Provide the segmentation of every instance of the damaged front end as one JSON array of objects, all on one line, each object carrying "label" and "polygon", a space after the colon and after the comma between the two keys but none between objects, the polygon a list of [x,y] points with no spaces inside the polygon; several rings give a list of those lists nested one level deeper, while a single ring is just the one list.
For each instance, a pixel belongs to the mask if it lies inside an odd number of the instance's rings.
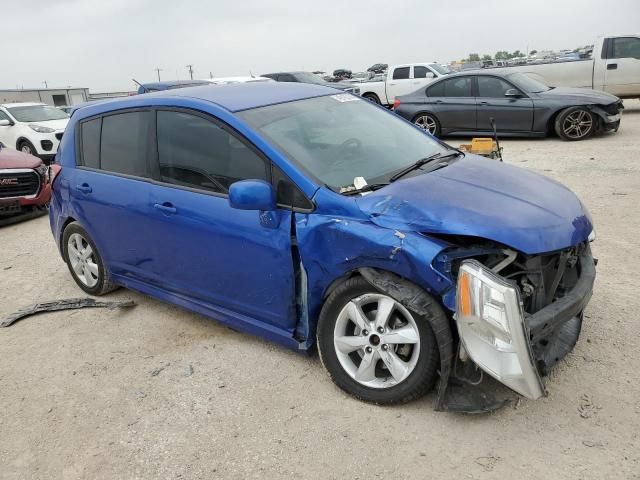
[{"label": "damaged front end", "polygon": [[526,255],[498,245],[481,241],[477,243],[467,240],[467,245],[446,250],[437,257],[434,263],[435,268],[457,284],[456,290],[445,296],[445,303],[455,300],[455,321],[459,338],[458,351],[448,383],[447,394],[440,399],[439,409],[447,410],[480,412],[492,410],[504,404],[511,392],[496,389],[494,379],[526,398],[537,399],[545,394],[542,377],[575,346],[581,329],[583,312],[591,296],[595,277],[595,264],[588,241],[573,247],[542,255]]}]

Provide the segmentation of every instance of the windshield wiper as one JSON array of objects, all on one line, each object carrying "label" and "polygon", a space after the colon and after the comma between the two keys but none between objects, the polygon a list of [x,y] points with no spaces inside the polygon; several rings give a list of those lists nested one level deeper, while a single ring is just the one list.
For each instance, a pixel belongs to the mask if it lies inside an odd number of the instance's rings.
[{"label": "windshield wiper", "polygon": [[385,186],[389,185],[389,183],[376,183],[372,184],[368,184],[360,188],[355,188],[348,190],[342,190],[349,187],[342,187],[340,193],[343,195],[353,195],[362,193],[376,190]]},{"label": "windshield wiper", "polygon": [[418,160],[404,169],[390,177],[389,181],[393,182],[399,179],[409,173],[420,168],[425,165],[435,160],[440,160],[451,157],[455,156],[466,155],[461,151],[452,147],[449,148],[454,151],[443,156],[442,153],[436,153],[432,155]]}]

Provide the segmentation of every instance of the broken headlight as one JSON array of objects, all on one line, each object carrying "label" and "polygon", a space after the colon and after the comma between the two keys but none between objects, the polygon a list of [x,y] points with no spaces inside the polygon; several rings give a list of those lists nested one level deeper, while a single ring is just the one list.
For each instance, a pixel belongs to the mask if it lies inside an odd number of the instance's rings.
[{"label": "broken headlight", "polygon": [[456,302],[456,321],[463,346],[470,358],[487,373],[513,390],[530,399],[536,399],[543,395],[544,389],[539,375],[533,362],[528,330],[524,322],[524,316],[518,291],[501,277],[474,260],[464,260],[458,274]]}]

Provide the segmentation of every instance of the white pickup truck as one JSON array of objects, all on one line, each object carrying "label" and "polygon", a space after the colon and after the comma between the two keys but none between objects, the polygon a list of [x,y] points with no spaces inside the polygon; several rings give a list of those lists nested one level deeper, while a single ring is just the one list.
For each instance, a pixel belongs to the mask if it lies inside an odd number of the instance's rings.
[{"label": "white pickup truck", "polygon": [[392,66],[388,70],[386,79],[381,81],[367,81],[356,84],[360,87],[360,95],[376,103],[384,105],[391,105],[397,96],[405,95],[413,92],[428,84],[439,77],[452,72],[448,67],[435,63],[412,63]]},{"label": "white pickup truck", "polygon": [[640,98],[640,33],[629,35],[611,35],[599,38],[595,43],[591,59],[496,68],[491,68],[491,72],[498,72],[509,73],[517,71],[527,74],[550,86],[559,87],[576,87],[602,90],[622,98]]}]

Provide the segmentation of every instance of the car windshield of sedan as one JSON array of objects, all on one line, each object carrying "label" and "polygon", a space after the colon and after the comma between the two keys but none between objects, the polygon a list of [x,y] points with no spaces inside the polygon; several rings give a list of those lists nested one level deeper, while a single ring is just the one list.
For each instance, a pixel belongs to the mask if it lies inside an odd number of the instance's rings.
[{"label": "car windshield of sedan", "polygon": [[302,83],[306,83],[322,85],[327,85],[325,84],[329,83],[319,76],[315,74],[306,72],[300,72],[295,74],[296,79]]},{"label": "car windshield of sedan", "polygon": [[522,73],[514,73],[506,76],[507,78],[517,86],[526,92],[531,93],[539,93],[547,91],[552,88],[539,81],[534,79],[527,75]]},{"label": "car windshield of sedan", "polygon": [[352,185],[356,177],[363,177],[369,183],[386,183],[393,174],[422,158],[448,151],[445,146],[399,117],[380,108],[367,101],[349,94],[337,94],[251,109],[237,114],[277,146],[293,161],[308,173],[314,180],[335,190]]},{"label": "car windshield of sedan", "polygon": [[44,105],[33,105],[31,106],[23,106],[9,107],[7,108],[14,118],[20,122],[38,122],[64,119],[69,118],[69,115],[63,111],[57,108]]}]

